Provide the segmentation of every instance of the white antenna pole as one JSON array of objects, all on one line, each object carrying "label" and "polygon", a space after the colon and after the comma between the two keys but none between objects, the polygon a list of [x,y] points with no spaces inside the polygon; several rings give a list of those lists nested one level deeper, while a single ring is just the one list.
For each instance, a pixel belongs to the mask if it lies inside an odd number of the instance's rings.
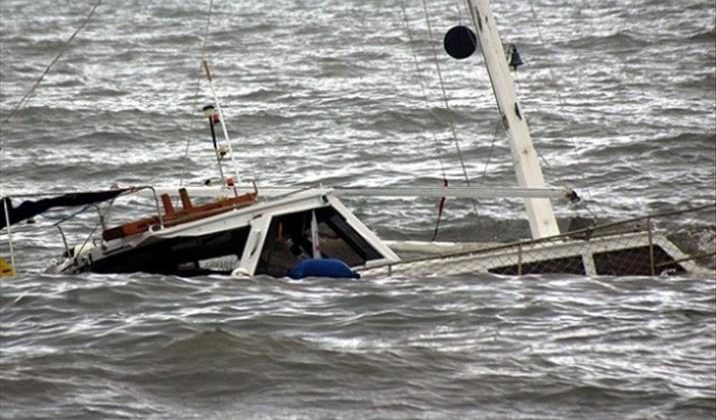
[{"label": "white antenna pole", "polygon": [[[477,31],[477,35],[504,127],[508,135],[518,184],[523,188],[546,188],[537,153],[532,142],[525,116],[517,102],[514,83],[510,73],[504,50],[490,6],[489,0],[467,0],[473,25]],[[534,239],[560,234],[551,203],[548,198],[527,198],[524,200],[532,235]]]},{"label": "white antenna pole", "polygon": [[220,118],[220,122],[224,136],[228,149],[229,154],[235,178],[235,183],[238,184],[240,183],[240,179],[238,173],[231,145],[231,140],[228,133],[222,109],[215,89],[213,83],[213,79],[207,62],[204,59],[202,62],[209,84],[215,102],[216,108]]},{"label": "white antenna pole", "polygon": [[312,258],[316,259],[320,259],[322,258],[320,250],[320,245],[319,230],[315,212],[315,209],[310,212],[312,217],[310,226],[311,230],[312,254]]}]

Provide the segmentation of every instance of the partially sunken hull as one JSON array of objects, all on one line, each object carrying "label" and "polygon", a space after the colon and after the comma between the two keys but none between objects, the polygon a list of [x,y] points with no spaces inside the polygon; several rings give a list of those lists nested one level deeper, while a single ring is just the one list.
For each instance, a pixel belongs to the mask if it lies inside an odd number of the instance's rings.
[{"label": "partially sunken hull", "polygon": [[[716,264],[714,249],[716,245],[716,234],[713,230],[716,206],[711,205],[687,211],[676,212],[590,227],[562,235],[501,245],[492,244],[487,246],[459,244],[460,252],[438,252],[433,255],[406,259],[398,263],[360,270],[361,276],[410,275],[451,275],[471,273],[487,273],[507,275],[552,274],[627,276],[649,276],[688,273],[707,273],[713,275]],[[691,236],[684,239],[692,242],[691,247],[693,252],[687,255],[668,238],[666,231],[655,228],[655,221],[664,221],[669,218],[685,218],[701,220],[706,223],[704,249],[698,249],[698,239]]]},{"label": "partially sunken hull", "polygon": [[138,246],[126,249],[113,253],[108,253],[86,265],[79,267],[80,271],[89,271],[99,273],[120,273],[141,272],[187,276],[214,274],[230,274],[232,269],[220,264],[202,266],[198,262],[223,257],[228,261],[231,260],[225,256],[235,255],[242,250],[247,238],[248,229],[244,228],[230,230],[198,236],[179,237],[163,239],[150,238]]},{"label": "partially sunken hull", "polygon": [[[348,210],[329,191],[320,188],[291,193],[246,205],[230,206],[219,211],[213,207],[212,214],[180,220],[167,217],[174,211],[168,198],[162,197],[165,213],[159,212],[157,217],[142,219],[104,230],[102,242],[76,247],[65,252],[70,256],[56,267],[56,271],[73,273],[86,272],[108,273],[143,272],[188,276],[216,273],[220,274],[286,276],[296,265],[308,259],[335,259],[352,268],[366,267],[400,261],[398,256]],[[181,195],[185,214],[192,207],[186,191]]]},{"label": "partially sunken hull", "polygon": [[[111,228],[103,227],[102,242],[65,251],[68,257],[57,269],[66,272],[124,272],[141,271],[181,275],[203,274],[216,272],[237,275],[287,276],[307,261],[337,260],[347,268],[351,278],[356,270],[363,276],[383,276],[399,273],[407,275],[443,275],[480,272],[509,275],[539,274],[608,275],[656,275],[701,271],[696,259],[713,269],[714,243],[709,244],[706,252],[696,251],[691,257],[678,248],[651,217],[625,223],[597,226],[561,235],[549,196],[543,196],[546,186],[524,113],[518,101],[510,70],[521,64],[519,58],[515,61],[516,48],[512,45],[509,64],[488,0],[468,1],[470,18],[475,34],[467,42],[471,52],[456,58],[465,58],[473,51],[477,39],[489,75],[501,121],[509,142],[518,186],[522,190],[526,213],[533,240],[430,255],[434,244],[424,243],[421,250],[427,255],[402,259],[348,210],[329,189],[317,188],[258,199],[257,193],[239,196],[236,189],[229,189],[236,197],[194,208],[185,189],[180,191],[182,209],[176,212],[168,195],[161,195],[162,209],[156,196],[156,215]],[[220,121],[228,152],[231,157],[231,144],[207,62],[202,62],[213,94],[215,106],[205,106],[223,186],[234,186],[234,180],[224,176],[221,164],[223,147],[218,147],[214,124]],[[706,211],[712,242],[714,205],[695,210]],[[580,199],[572,190],[567,196],[571,202]],[[676,217],[693,217],[693,213],[683,212]]]},{"label": "partially sunken hull", "polygon": [[[441,244],[421,242],[387,244],[360,222],[329,190],[317,188],[287,194],[248,204],[242,203],[219,209],[214,205],[203,205],[212,211],[203,217],[195,216],[187,192],[181,193],[184,210],[175,211],[167,198],[162,197],[165,206],[161,225],[146,225],[147,218],[104,230],[103,242],[82,247],[57,267],[57,271],[110,273],[143,272],[187,276],[212,274],[285,277],[301,262],[313,259],[339,260],[363,277],[380,277],[394,275],[447,275],[477,273],[509,275],[545,274],[641,276],[704,272],[715,269],[713,244],[706,244],[707,252],[693,248],[688,256],[657,225],[665,225],[668,220],[686,218],[705,221],[707,226],[714,226],[714,205],[684,212],[672,213],[591,227],[555,236],[506,244]],[[397,254],[408,247],[413,256],[401,258]],[[177,215],[194,215],[181,220]]]}]

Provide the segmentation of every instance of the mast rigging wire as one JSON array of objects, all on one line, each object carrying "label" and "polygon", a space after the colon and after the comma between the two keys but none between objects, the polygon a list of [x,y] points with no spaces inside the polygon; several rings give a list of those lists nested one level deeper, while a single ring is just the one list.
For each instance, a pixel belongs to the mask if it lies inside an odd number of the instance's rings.
[{"label": "mast rigging wire", "polygon": [[[70,45],[75,38],[89,22],[93,16],[96,10],[103,0],[97,0],[88,14],[81,23],[80,25],[64,43],[60,51],[56,56],[49,64],[30,88],[24,95],[0,125],[6,124],[12,120],[16,114],[29,100],[44,78],[49,72],[54,65],[64,54],[68,50]],[[0,138],[0,180],[2,180],[3,162],[4,162],[5,138]],[[2,182],[0,181],[0,197],[2,194]]]},{"label": "mast rigging wire", "polygon": [[[427,84],[424,79],[414,45],[412,31],[411,31],[404,0],[401,0],[401,6],[403,18],[411,49],[420,87],[425,103],[426,108],[432,116],[442,123],[445,122],[438,114],[432,111],[426,89]],[[445,104],[447,110],[450,110],[440,68],[434,46],[434,41],[425,2],[423,0],[423,7],[429,32],[429,36],[431,43],[431,49],[440,79],[440,83]],[[448,122],[450,126],[458,154],[459,159],[467,186],[471,185],[469,180],[462,156],[453,121],[451,116]],[[431,132],[438,156],[441,171],[443,179],[443,184],[446,188],[448,183],[441,146],[435,133]],[[434,231],[431,241],[436,241],[438,234],[441,220],[446,201],[446,197],[442,197],[439,202],[438,207],[438,214]],[[475,200],[471,199],[474,212],[477,216],[477,208]],[[457,6],[458,15],[462,17],[458,1]]]},{"label": "mast rigging wire", "polygon": [[65,41],[62,48],[55,58],[50,63],[36,81],[21,99],[8,116],[3,120],[3,124],[9,122],[15,115],[18,110],[26,103],[52,67],[64,54],[68,50],[70,45],[74,39],[88,23],[94,14],[97,7],[101,4],[103,0],[98,0],[91,9],[89,13],[72,35]]},{"label": "mast rigging wire", "polygon": [[[436,69],[438,75],[439,83],[445,108],[450,116],[449,120],[448,120],[453,138],[456,150],[466,185],[469,187],[471,185],[459,143],[454,121],[449,103],[440,65],[435,47],[435,41],[433,35],[432,27],[430,22],[428,8],[425,0],[422,0],[422,4],[430,43],[431,50]],[[471,199],[473,210],[476,216],[478,215],[476,200]]]},{"label": "mast rigging wire", "polygon": [[[3,121],[1,125],[6,124],[11,121],[18,111],[28,102],[32,95],[38,87],[54,65],[64,54],[68,50],[70,45],[75,38],[89,22],[93,16],[96,10],[103,0],[97,0],[88,14],[77,29],[72,34],[64,43],[62,48],[52,61],[48,65],[35,82],[19,101],[9,114]],[[3,177],[4,157],[5,145],[6,141],[5,138],[0,138],[0,198],[3,194],[3,186],[2,181]],[[9,223],[7,227],[8,235],[8,242],[10,250],[12,273],[15,274],[15,265],[14,252]],[[5,208],[6,218],[8,213],[6,204],[8,203],[3,199]]]},{"label": "mast rigging wire", "polygon": [[496,121],[492,140],[490,146],[487,159],[481,177],[483,180],[486,176],[488,167],[490,163],[494,148],[495,143],[500,132],[500,128],[502,127],[502,119],[498,117]]},{"label": "mast rigging wire", "polygon": [[[448,120],[455,145],[458,157],[465,180],[467,186],[470,186],[470,183],[460,146],[453,118],[451,113],[452,109],[450,108],[444,81],[435,46],[435,42],[426,1],[422,0],[422,4],[430,42],[431,50],[438,77],[444,105],[450,116],[449,120]],[[476,213],[477,213],[476,205],[472,203]]]},{"label": "mast rigging wire", "polygon": [[[543,49],[546,49],[546,43],[543,37],[541,28],[533,2],[533,0],[528,0],[534,24],[538,34],[539,41]],[[580,200],[576,203],[575,208],[582,208],[592,216],[597,221],[597,216],[591,209],[585,200]],[[555,88],[555,93],[560,111],[564,114],[566,107],[558,89]],[[552,84],[556,87],[556,77],[552,66],[549,60],[545,60]],[[584,171],[579,171],[582,185],[585,186],[587,195],[591,198],[591,193],[587,183],[585,181],[586,177]],[[537,152],[539,156],[545,163],[547,167],[551,169],[549,163],[541,154],[537,148]],[[577,153],[577,164],[580,168],[583,166],[582,161]],[[576,152],[577,147],[574,143],[573,139],[570,139],[573,148]],[[560,183],[564,186],[571,189],[571,187],[567,187],[567,183],[561,181]],[[584,61],[578,58],[577,62],[582,62]]]},{"label": "mast rigging wire", "polygon": [[[419,85],[422,93],[426,108],[432,116],[442,122],[442,119],[431,109],[426,89],[426,83],[423,76],[414,46],[414,39],[410,27],[404,0],[401,0],[401,4],[402,14],[406,30],[410,45],[417,76],[418,76]],[[436,135],[434,131],[431,131],[432,136],[438,156],[440,168],[443,179],[446,179],[446,175],[444,161],[443,152]]]},{"label": "mast rigging wire", "polygon": [[[209,8],[202,36],[202,42],[200,50],[201,54],[199,69],[199,76],[197,80],[190,112],[192,115],[198,108],[199,92],[204,71],[203,66],[206,56],[206,47],[213,8],[213,0],[209,0]],[[191,134],[187,138],[185,148],[184,160],[187,161],[189,157],[189,151],[191,140]],[[183,185],[187,170],[186,165],[183,168],[180,178],[180,186],[184,186]],[[192,119],[192,125],[191,123],[190,133],[196,129],[197,119]]]},{"label": "mast rigging wire", "polygon": [[[541,26],[534,5],[533,0],[528,0],[533,22],[538,35],[538,39],[543,49],[546,49],[546,43],[543,36]],[[549,60],[545,60],[551,82],[553,86],[557,86],[557,79],[553,68]],[[554,91],[558,102],[558,106],[563,115],[565,113],[566,107],[559,90],[555,88]],[[585,187],[587,193],[591,198],[591,194],[585,180],[585,172],[580,170],[580,175],[582,183]],[[544,156],[537,150],[538,155],[549,169],[553,169]],[[582,162],[577,154],[577,163],[581,168]],[[570,139],[573,149],[577,149],[573,139]],[[564,186],[568,185],[564,181],[559,182]],[[578,58],[576,61],[580,63],[584,61]],[[587,209],[591,214],[591,210]]]}]

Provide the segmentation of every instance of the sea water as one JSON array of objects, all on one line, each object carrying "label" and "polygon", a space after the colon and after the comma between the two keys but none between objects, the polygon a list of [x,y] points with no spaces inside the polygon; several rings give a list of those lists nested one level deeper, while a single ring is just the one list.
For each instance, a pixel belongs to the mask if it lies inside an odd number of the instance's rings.
[{"label": "sea water", "polygon": [[[188,278],[143,274],[54,276],[42,273],[65,249],[53,224],[72,212],[54,211],[14,228],[18,276],[0,282],[0,418],[713,418],[716,413],[716,280],[710,275],[646,278],[468,275],[382,278],[368,281],[261,279],[237,280],[219,276]],[[214,1],[206,36],[209,2],[178,0],[155,2],[105,1],[42,81],[26,105],[0,127],[3,144],[2,194],[105,189],[112,185],[197,184],[218,179],[209,131],[199,110],[213,100],[199,68],[202,57],[210,63],[235,153],[236,170],[225,160],[226,171],[262,185],[389,186],[463,184],[461,157],[474,186],[514,186],[511,159],[480,55],[457,62],[442,52],[442,37],[449,28],[469,21],[462,1],[427,1],[429,33],[422,3],[397,1]],[[514,73],[523,113],[527,117],[550,186],[571,185],[584,197],[584,206],[554,203],[560,221],[576,215],[612,220],[714,202],[716,187],[716,11],[712,1],[494,1],[493,8],[504,42],[516,44],[525,64]],[[85,19],[94,1],[4,0],[0,4],[0,116],[3,122]],[[447,201],[439,236],[440,240],[510,240],[525,236],[526,226],[521,200]],[[346,199],[346,204],[383,238],[430,240],[438,213],[435,199]],[[69,243],[81,243],[97,221],[89,210],[63,224]],[[686,229],[704,222],[685,218],[674,222]],[[7,236],[2,232],[0,250],[8,255]]]}]

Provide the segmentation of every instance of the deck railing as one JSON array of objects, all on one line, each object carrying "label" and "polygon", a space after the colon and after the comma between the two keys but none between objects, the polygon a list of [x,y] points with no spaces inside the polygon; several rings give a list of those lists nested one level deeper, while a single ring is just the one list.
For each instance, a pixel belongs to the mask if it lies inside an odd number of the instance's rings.
[{"label": "deck railing", "polygon": [[519,241],[464,251],[419,257],[407,258],[400,262],[359,270],[366,275],[404,274],[437,275],[483,272],[511,275],[540,274],[632,275],[656,276],[661,274],[716,270],[716,203],[685,210],[667,212],[621,221],[591,226],[554,236],[532,240]]}]

